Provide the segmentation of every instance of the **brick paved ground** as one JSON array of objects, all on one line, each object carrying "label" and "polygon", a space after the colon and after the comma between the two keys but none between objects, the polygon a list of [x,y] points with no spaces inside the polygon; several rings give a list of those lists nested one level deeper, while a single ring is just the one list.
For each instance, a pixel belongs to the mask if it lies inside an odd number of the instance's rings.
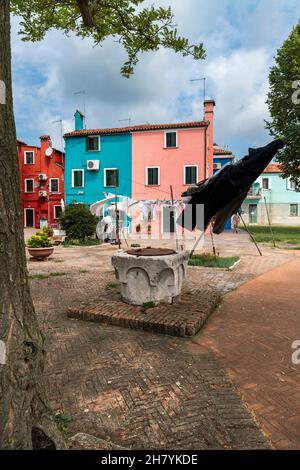
[{"label": "brick paved ground", "polygon": [[[278,372],[277,355],[273,360],[272,372],[278,375],[276,393],[272,396],[274,382],[266,380],[261,388],[263,355],[272,353],[272,342],[285,351],[284,336],[290,334],[290,326],[298,326],[296,317],[288,316],[281,334],[281,316],[277,313],[271,321],[250,311],[244,321],[235,294],[248,287],[249,283],[225,297],[229,299],[227,315],[221,309],[214,313],[207,328],[196,345],[187,339],[175,338],[68,319],[65,314],[68,307],[89,300],[99,300],[103,294],[103,285],[113,279],[110,263],[110,257],[115,248],[58,248],[51,261],[43,263],[29,261],[28,266],[31,274],[38,273],[65,272],[64,276],[32,281],[32,291],[39,319],[46,336],[48,359],[46,374],[49,383],[52,406],[71,416],[70,434],[83,431],[127,447],[182,448],[198,449],[211,448],[255,448],[267,445],[239,397],[240,393],[256,415],[263,430],[267,431],[276,446],[283,448],[289,438],[282,430],[288,418],[292,429],[297,429],[298,411],[295,392],[291,401],[282,395],[285,388],[290,394],[297,381],[296,373],[284,368],[285,375]],[[234,273],[204,269],[190,270],[187,289],[203,290],[203,296],[213,292],[224,293],[236,288],[259,274],[281,265],[283,270],[296,254],[265,248],[263,260],[257,256],[252,246],[242,235],[236,247],[227,235],[217,239],[224,255],[232,250],[243,259]],[[235,354],[235,348],[230,346],[232,337],[237,348],[250,348],[246,357]],[[300,442],[300,431],[295,430],[290,442]],[[235,382],[237,393],[226,376],[227,370]],[[266,341],[268,326],[270,326],[270,343]],[[258,327],[254,328],[251,315],[257,320]],[[237,364],[235,373],[231,357],[235,358]],[[227,345],[223,354],[221,345],[224,341]],[[260,342],[260,325],[264,333]],[[272,334],[273,322],[277,325]],[[253,335],[248,341],[252,327]],[[273,419],[278,409],[279,416]],[[216,331],[210,329],[216,324]],[[264,416],[269,425],[263,422]]]},{"label": "brick paved ground", "polygon": [[76,275],[32,281],[32,290],[38,314],[43,326],[47,341],[48,359],[46,374],[49,385],[52,406],[71,417],[70,434],[83,431],[98,437],[111,440],[117,444],[131,448],[181,449],[256,448],[267,447],[267,442],[211,352],[203,350],[200,355],[188,352],[186,340],[175,338],[68,319],[64,314],[66,303],[73,304],[79,298],[102,295],[92,274],[80,274],[80,281],[76,283]]},{"label": "brick paved ground", "polygon": [[256,416],[261,427],[270,438],[274,446],[279,449],[300,449],[300,366],[293,365],[291,359],[292,351],[291,344],[300,337],[299,282],[300,276],[300,256],[296,252],[294,260],[275,269],[255,279],[225,296],[223,302],[207,326],[190,345],[190,350],[196,354],[197,345],[201,345],[200,354],[204,346],[215,352],[245,400]]}]

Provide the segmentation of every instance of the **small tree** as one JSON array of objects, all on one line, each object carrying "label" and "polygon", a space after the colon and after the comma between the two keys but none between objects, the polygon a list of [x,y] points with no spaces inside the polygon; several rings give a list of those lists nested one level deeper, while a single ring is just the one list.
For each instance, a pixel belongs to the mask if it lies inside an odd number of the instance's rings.
[{"label": "small tree", "polygon": [[82,242],[91,237],[95,234],[97,222],[96,216],[92,214],[88,208],[82,204],[77,204],[73,203],[65,207],[65,211],[61,213],[60,218],[60,222],[62,229],[64,229],[69,240],[78,240]]},{"label": "small tree", "polygon": [[276,61],[276,65],[271,69],[269,77],[270,85],[270,90],[267,101],[272,120],[267,123],[267,127],[273,136],[283,139],[286,145],[284,149],[278,153],[277,160],[281,163],[285,177],[291,177],[296,184],[300,184],[300,21],[294,28],[288,38],[277,52]]}]

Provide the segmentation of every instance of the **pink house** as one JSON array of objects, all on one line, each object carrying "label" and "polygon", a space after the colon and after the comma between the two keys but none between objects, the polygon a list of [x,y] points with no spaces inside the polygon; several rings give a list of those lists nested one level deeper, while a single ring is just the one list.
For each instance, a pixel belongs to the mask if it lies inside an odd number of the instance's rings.
[{"label": "pink house", "polygon": [[132,198],[137,199],[144,199],[148,200],[159,199],[170,199],[170,184],[173,188],[174,199],[179,198],[186,187],[203,179],[213,174],[213,140],[214,110],[215,102],[208,99],[205,103],[205,111],[204,120],[192,122],[173,124],[144,126],[144,131],[132,132]]},{"label": "pink house", "polygon": [[204,102],[204,120],[200,121],[172,124],[143,126],[143,130],[132,133],[132,198],[138,200],[152,200],[166,201],[166,204],[162,202],[160,211],[148,220],[142,224],[133,221],[136,227],[140,225],[146,231],[150,224],[152,233],[169,233],[174,231],[174,221],[176,216],[168,204],[171,198],[170,186],[172,186],[174,200],[180,199],[181,195],[188,187],[213,174],[213,143],[214,111],[215,103],[212,99]]}]

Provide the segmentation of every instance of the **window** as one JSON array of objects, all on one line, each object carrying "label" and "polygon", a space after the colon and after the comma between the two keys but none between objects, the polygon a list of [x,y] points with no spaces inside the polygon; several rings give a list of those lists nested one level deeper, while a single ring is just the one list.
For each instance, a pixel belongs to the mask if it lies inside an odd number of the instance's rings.
[{"label": "window", "polygon": [[177,146],[177,131],[174,131],[170,132],[165,132],[165,148],[176,148]]},{"label": "window", "polygon": [[150,167],[146,168],[146,185],[151,186],[156,186],[160,184],[159,177],[160,177],[159,172],[159,167]]},{"label": "window", "polygon": [[59,191],[59,179],[57,178],[51,178],[50,181],[50,192],[53,193],[58,193]]},{"label": "window", "polygon": [[72,187],[75,188],[80,188],[84,186],[84,171],[80,169],[78,170],[72,170]]},{"label": "window", "polygon": [[298,217],[299,213],[299,208],[298,204],[290,204],[290,216],[294,217]]},{"label": "window", "polygon": [[293,182],[291,178],[288,178],[287,181],[287,189],[290,190],[295,191],[299,189],[299,187],[294,180]]},{"label": "window", "polygon": [[86,150],[89,151],[99,151],[100,149],[100,136],[90,136],[86,138]]},{"label": "window", "polygon": [[54,219],[58,219],[62,211],[62,206],[60,205],[55,205],[54,208]]},{"label": "window", "polygon": [[34,191],[34,179],[25,179],[25,193],[33,193]]},{"label": "window", "polygon": [[27,164],[34,164],[34,152],[32,151],[25,151],[24,154],[24,163]]},{"label": "window", "polygon": [[262,178],[262,188],[265,190],[269,190],[270,188],[270,182],[269,178]]},{"label": "window", "polygon": [[184,184],[188,185],[197,183],[198,175],[198,167],[196,166],[185,166],[184,169]]},{"label": "window", "polygon": [[114,168],[110,168],[112,169],[104,169],[104,186],[107,187],[117,187],[119,184],[119,178],[118,169]]}]

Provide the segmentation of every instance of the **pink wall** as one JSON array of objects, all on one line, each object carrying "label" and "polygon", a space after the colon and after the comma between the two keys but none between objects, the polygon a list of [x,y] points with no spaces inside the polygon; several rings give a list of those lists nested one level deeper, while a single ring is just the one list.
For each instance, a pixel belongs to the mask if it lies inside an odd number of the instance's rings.
[{"label": "pink wall", "polygon": [[[178,148],[174,149],[164,149],[164,142],[165,131],[158,131],[136,132],[132,134],[132,197],[138,199],[165,199],[170,200],[170,185],[173,186],[174,199],[179,198],[187,186],[184,185],[184,165],[198,165],[198,181],[204,178],[205,138],[206,127],[193,129],[178,129]],[[155,187],[146,185],[146,167],[156,166],[160,167],[160,185]]]}]

